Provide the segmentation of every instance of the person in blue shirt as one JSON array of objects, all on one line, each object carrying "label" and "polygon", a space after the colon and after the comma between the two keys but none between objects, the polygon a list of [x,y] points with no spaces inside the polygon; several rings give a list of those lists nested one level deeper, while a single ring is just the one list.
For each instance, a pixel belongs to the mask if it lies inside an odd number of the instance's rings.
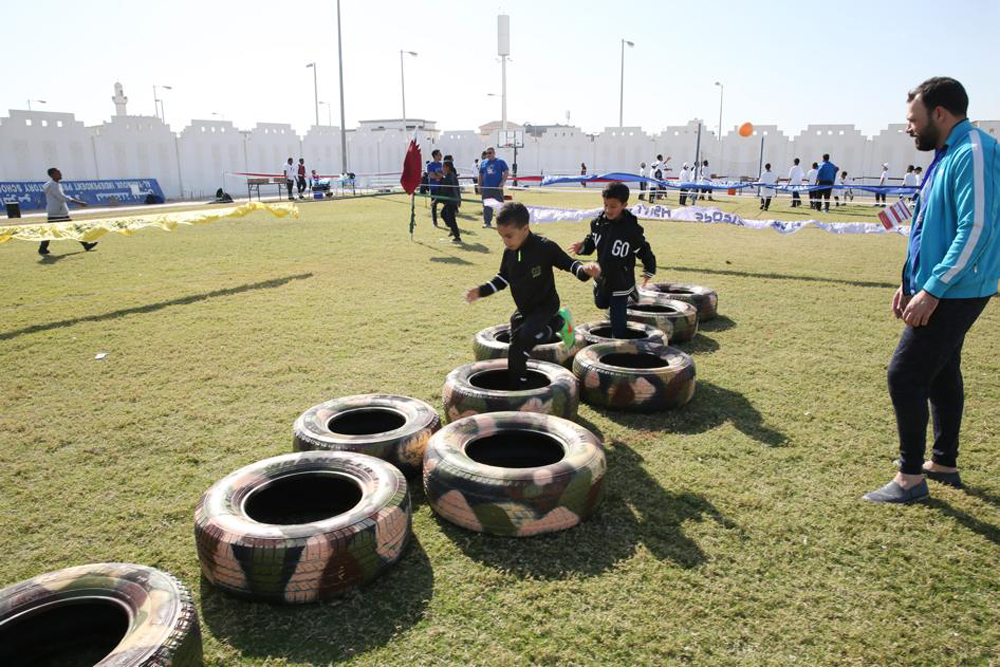
[{"label": "person in blue shirt", "polygon": [[431,206],[432,222],[435,227],[438,227],[438,222],[437,209],[439,202],[437,198],[440,189],[439,185],[442,177],[442,152],[435,148],[432,152],[432,161],[427,164],[428,187],[431,200]]},{"label": "person in blue shirt", "polygon": [[[881,503],[906,503],[922,500],[929,495],[926,478],[958,488],[963,488],[957,466],[959,438],[964,402],[964,387],[961,369],[962,348],[966,335],[997,290],[1000,277],[1000,152],[996,139],[972,125],[967,117],[968,97],[964,87],[953,78],[939,77],[929,79],[908,94],[908,134],[914,138],[917,150],[936,152],[916,198],[901,284],[892,296],[892,312],[906,324],[888,369],[889,390],[895,413],[900,444],[897,474],[886,486],[864,495],[865,500]],[[933,459],[924,461],[928,415],[933,415]]]},{"label": "person in blue shirt", "polygon": [[817,186],[826,186],[817,190],[817,194],[815,202],[815,207],[817,211],[821,210],[821,203],[825,208],[825,212],[829,212],[830,201],[832,188],[835,182],[838,171],[838,167],[831,162],[829,154],[823,154],[823,161],[819,166],[817,176]]},{"label": "person in blue shirt", "polygon": [[480,162],[480,191],[484,204],[483,210],[484,228],[490,228],[493,215],[493,209],[485,205],[485,201],[493,198],[502,204],[504,200],[503,188],[509,172],[508,166],[504,160],[497,158],[493,147],[489,147],[486,151],[486,158]]}]

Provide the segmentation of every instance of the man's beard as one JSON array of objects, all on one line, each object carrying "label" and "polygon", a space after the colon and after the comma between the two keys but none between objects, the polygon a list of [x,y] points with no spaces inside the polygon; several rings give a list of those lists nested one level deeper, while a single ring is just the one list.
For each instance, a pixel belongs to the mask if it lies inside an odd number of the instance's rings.
[{"label": "man's beard", "polygon": [[929,123],[924,129],[918,132],[914,137],[917,150],[922,151],[930,151],[936,149],[939,137],[939,133],[936,127]]}]

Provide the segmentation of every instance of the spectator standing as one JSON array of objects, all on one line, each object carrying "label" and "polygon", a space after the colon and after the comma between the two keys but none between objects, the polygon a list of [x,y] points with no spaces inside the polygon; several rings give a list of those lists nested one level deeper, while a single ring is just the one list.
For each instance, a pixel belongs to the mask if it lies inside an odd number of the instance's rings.
[{"label": "spectator standing", "polygon": [[[587,174],[587,168],[585,164],[586,163],[581,163],[581,170],[580,174],[585,177]],[[587,187],[587,185],[585,181],[581,183],[583,187]]]},{"label": "spectator standing", "polygon": [[478,158],[474,160],[472,182],[473,180],[475,194],[480,194],[479,181],[480,161]]},{"label": "spectator standing", "polygon": [[[44,185],[44,192],[46,199],[47,220],[51,223],[66,222],[71,220],[69,213],[68,204],[72,203],[86,208],[86,202],[67,196],[61,187],[62,174],[58,168],[53,167],[46,170],[50,180]],[[46,240],[40,242],[38,253],[44,256],[50,254],[48,247],[50,242]],[[89,251],[96,246],[97,242],[81,242],[84,250]]]},{"label": "spectator standing", "polygon": [[297,189],[298,197],[300,200],[304,198],[303,194],[307,187],[306,176],[307,172],[305,167],[304,158],[300,158],[296,175]]},{"label": "spectator standing", "polygon": [[844,199],[843,205],[846,206],[848,201],[853,202],[854,197],[852,188],[851,190],[847,178],[848,174],[845,170],[840,173],[840,179],[838,185],[842,186],[834,196],[835,206],[840,206],[840,194],[842,194]]},{"label": "spectator standing", "polygon": [[437,209],[439,202],[437,198],[439,191],[439,187],[442,176],[442,152],[435,148],[432,152],[432,160],[427,165],[428,187],[429,194],[431,198],[431,208],[432,222],[434,227],[438,227]]},{"label": "spectator standing", "polygon": [[687,193],[689,189],[684,186],[692,179],[692,174],[687,163],[685,161],[678,176],[680,189],[679,200],[680,206],[685,206],[687,203]]},{"label": "spectator standing", "polygon": [[485,153],[485,160],[480,163],[481,196],[484,203],[483,210],[484,228],[490,228],[493,215],[493,208],[484,204],[487,200],[492,199],[497,200],[500,204],[504,204],[504,193],[503,188],[508,176],[509,170],[505,161],[496,157],[494,148],[490,146]]},{"label": "spectator standing", "polygon": [[289,157],[285,166],[284,167],[284,176],[286,183],[287,193],[289,201],[294,201],[293,190],[298,174],[298,170],[294,163],[293,157]]},{"label": "spectator standing", "polygon": [[[794,158],[793,165],[789,171],[788,176],[789,186],[799,186],[802,184],[804,175],[801,167],[799,158]],[[799,193],[793,189],[791,195],[792,199],[791,206],[793,208],[801,206],[801,199]]]},{"label": "spectator standing", "polygon": [[[711,186],[711,175],[708,160],[704,160],[702,163],[699,176],[699,182],[707,186]],[[712,194],[712,187],[704,187],[700,189],[702,193],[709,201],[714,201]]]},{"label": "spectator standing", "polygon": [[[883,162],[882,168],[882,172],[880,176],[878,185],[884,188],[887,184],[888,176],[888,164]],[[875,207],[886,207],[886,197],[885,192],[881,190],[875,193],[876,200]]]},{"label": "spectator standing", "polygon": [[835,183],[838,170],[837,166],[831,162],[829,154],[823,154],[823,161],[818,168],[817,179],[817,185],[824,186],[818,191],[816,204],[817,210],[820,210],[820,198],[822,196],[825,212],[829,212],[830,199],[832,191],[832,187]]},{"label": "spectator standing", "polygon": [[[918,184],[914,165],[910,164],[907,168],[903,178],[903,187],[916,187]],[[915,194],[915,191],[908,191],[899,195],[899,199],[901,200],[908,196]]]},{"label": "spectator standing", "polygon": [[[640,180],[639,186],[640,192],[638,198],[640,201],[645,200],[645,193],[647,188],[647,184],[645,180]],[[640,164],[639,175],[643,178],[645,178],[647,173],[645,161]]]},{"label": "spectator standing", "polygon": [[440,191],[439,196],[444,196],[441,215],[445,224],[449,229],[449,233],[454,243],[461,243],[460,231],[457,225],[458,200],[460,193],[459,184],[453,161],[445,160],[442,164],[442,178],[439,185]]},{"label": "spectator standing", "polygon": [[810,201],[810,208],[818,210],[818,204],[816,203],[818,198],[818,191],[814,188],[817,184],[817,179],[819,164],[814,162],[812,163],[812,167],[806,176],[807,184],[811,187],[808,194]]},{"label": "spectator standing", "polygon": [[[896,419],[899,441],[898,472],[888,484],[863,496],[865,500],[880,503],[909,503],[925,499],[929,494],[926,478],[957,488],[963,488],[957,465],[965,389],[961,369],[962,348],[967,334],[996,292],[1000,273],[1000,149],[995,138],[973,126],[967,118],[968,96],[960,83],[952,78],[938,77],[927,80],[908,94],[907,130],[919,151],[934,151],[934,157],[915,203],[901,283],[892,298],[892,312],[906,324],[888,368],[888,385]],[[925,461],[928,419],[933,416],[933,459]],[[977,373],[976,384],[995,380],[995,376]]]},{"label": "spectator standing", "polygon": [[777,183],[777,176],[776,172],[771,171],[771,164],[766,162],[764,172],[760,175],[759,182],[766,187],[761,187],[761,202],[760,209],[764,211],[768,211],[772,199],[775,195],[776,191],[774,187],[769,187]]}]

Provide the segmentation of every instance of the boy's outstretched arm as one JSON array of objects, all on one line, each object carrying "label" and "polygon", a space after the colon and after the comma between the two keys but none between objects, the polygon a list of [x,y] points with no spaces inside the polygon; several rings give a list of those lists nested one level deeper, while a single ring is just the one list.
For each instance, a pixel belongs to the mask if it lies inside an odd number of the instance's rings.
[{"label": "boy's outstretched arm", "polygon": [[465,298],[469,304],[480,298],[491,295],[508,287],[509,284],[505,269],[502,264],[500,271],[489,281],[477,287],[471,288],[466,291]]},{"label": "boy's outstretched arm", "polygon": [[590,233],[588,233],[584,240],[570,245],[566,248],[570,252],[579,255],[591,255],[596,249],[596,244],[593,237],[593,226]]},{"label": "boy's outstretched arm", "polygon": [[600,269],[598,265],[592,262],[587,264],[582,263],[569,257],[559,246],[553,243],[552,246],[552,265],[558,269],[572,273],[581,281],[585,282],[591,277],[596,277],[600,275]]}]

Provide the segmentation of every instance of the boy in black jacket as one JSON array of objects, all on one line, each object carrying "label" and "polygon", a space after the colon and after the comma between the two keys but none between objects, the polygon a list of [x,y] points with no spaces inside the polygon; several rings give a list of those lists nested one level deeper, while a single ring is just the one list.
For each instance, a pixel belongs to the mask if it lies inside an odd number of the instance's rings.
[{"label": "boy in black jacket", "polygon": [[465,297],[468,303],[493,294],[509,286],[517,308],[510,319],[510,344],[508,352],[508,370],[511,389],[516,390],[527,384],[527,360],[534,346],[548,339],[566,324],[559,314],[560,301],[555,286],[553,267],[572,273],[583,282],[600,275],[601,269],[594,263],[584,264],[569,257],[555,242],[532,233],[529,226],[530,215],[526,207],[519,202],[507,202],[501,209],[496,221],[496,228],[506,248],[503,254],[498,274],[487,283],[467,290]]},{"label": "boy in black jacket", "polygon": [[453,242],[461,244],[460,232],[456,219],[461,192],[453,162],[445,159],[442,166],[442,176],[439,187],[438,195],[443,205],[441,216],[450,231],[449,233],[453,238]]},{"label": "boy in black jacket", "polygon": [[600,275],[594,287],[595,305],[601,309],[609,308],[613,337],[624,338],[627,333],[627,307],[629,299],[637,297],[634,274],[635,256],[639,256],[643,264],[643,287],[655,273],[656,259],[635,216],[626,209],[630,189],[623,183],[615,182],[607,185],[602,192],[604,200],[604,213],[591,222],[590,232],[583,241],[570,245],[568,250],[574,254],[588,255],[597,250]]}]

